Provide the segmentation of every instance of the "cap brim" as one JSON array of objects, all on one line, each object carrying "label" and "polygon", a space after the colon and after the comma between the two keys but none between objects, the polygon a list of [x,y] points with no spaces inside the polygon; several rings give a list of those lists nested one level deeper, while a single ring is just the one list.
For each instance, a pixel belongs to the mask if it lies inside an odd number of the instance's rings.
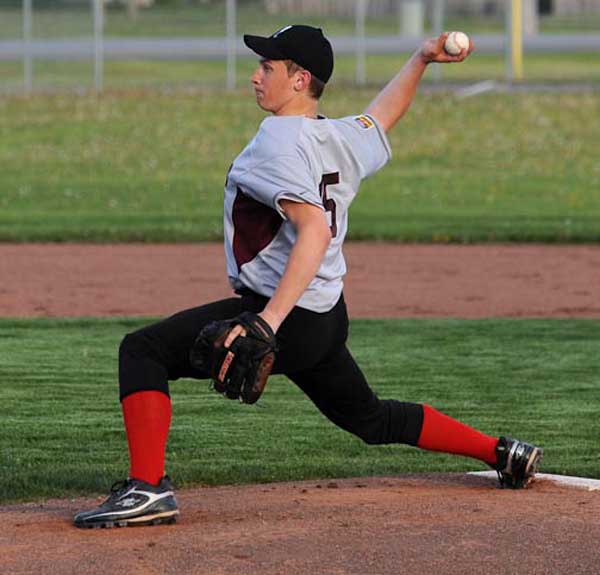
[{"label": "cap brim", "polygon": [[282,60],[287,58],[283,53],[279,51],[275,45],[274,39],[272,38],[250,35],[244,35],[243,39],[246,46],[260,56],[267,59],[274,60]]}]

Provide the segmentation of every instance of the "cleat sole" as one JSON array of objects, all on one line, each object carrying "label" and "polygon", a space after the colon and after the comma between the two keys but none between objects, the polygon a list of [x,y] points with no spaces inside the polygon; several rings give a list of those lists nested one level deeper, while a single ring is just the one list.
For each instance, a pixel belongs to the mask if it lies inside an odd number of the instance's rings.
[{"label": "cleat sole", "polygon": [[76,527],[90,529],[109,529],[117,527],[151,526],[172,524],[176,523],[179,510],[166,512],[124,520],[114,521],[102,521],[79,524],[75,524]]}]

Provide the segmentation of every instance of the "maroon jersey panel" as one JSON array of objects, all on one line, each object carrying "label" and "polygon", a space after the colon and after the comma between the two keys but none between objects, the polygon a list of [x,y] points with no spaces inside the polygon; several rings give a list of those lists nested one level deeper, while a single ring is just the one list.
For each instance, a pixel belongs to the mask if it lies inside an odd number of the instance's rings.
[{"label": "maroon jersey panel", "polygon": [[266,247],[270,244],[281,227],[283,220],[277,211],[243,193],[238,186],[236,197],[233,204],[232,219],[234,229],[233,244],[234,256],[239,270],[242,265],[251,261]]}]

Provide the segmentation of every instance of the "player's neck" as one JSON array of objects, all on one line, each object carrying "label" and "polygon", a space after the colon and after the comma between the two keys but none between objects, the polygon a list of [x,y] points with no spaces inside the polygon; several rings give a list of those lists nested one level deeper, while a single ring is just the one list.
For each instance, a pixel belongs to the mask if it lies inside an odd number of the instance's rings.
[{"label": "player's neck", "polygon": [[277,116],[305,116],[311,118],[317,118],[318,114],[318,101],[312,98],[301,98],[297,99],[294,99],[288,102],[276,111],[272,113]]}]

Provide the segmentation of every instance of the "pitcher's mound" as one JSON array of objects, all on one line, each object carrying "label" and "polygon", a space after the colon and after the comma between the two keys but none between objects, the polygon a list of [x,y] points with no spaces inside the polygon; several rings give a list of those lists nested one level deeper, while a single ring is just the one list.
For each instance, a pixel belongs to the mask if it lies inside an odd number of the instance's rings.
[{"label": "pitcher's mound", "polygon": [[132,574],[282,574],[286,575],[428,573],[595,573],[600,563],[600,493],[563,487],[547,480],[537,480],[528,490],[501,490],[491,478],[461,474],[431,474],[384,478],[360,478],[179,490],[177,495],[182,517],[176,525],[102,530],[78,530],[69,523],[73,514],[100,501],[87,499],[68,500],[2,507],[0,573],[89,574],[123,573]]}]

